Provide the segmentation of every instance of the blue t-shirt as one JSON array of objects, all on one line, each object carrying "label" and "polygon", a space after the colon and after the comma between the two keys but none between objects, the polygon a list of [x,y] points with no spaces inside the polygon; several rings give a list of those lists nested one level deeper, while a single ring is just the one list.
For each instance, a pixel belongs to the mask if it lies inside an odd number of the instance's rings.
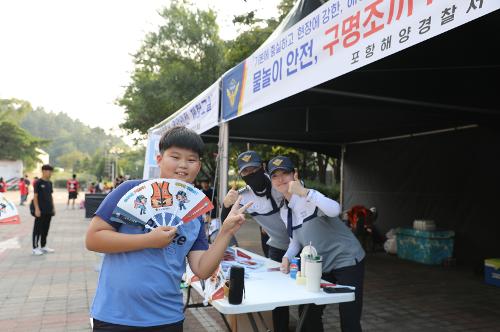
[{"label": "blue t-shirt", "polygon": [[[180,284],[185,268],[187,254],[191,251],[208,249],[208,244],[201,219],[199,218],[179,227],[176,236],[173,241],[168,247],[161,249],[146,249],[130,252],[109,254],[105,255],[99,277],[98,284],[91,311],[91,316],[99,320],[115,324],[143,327],[175,323],[184,320],[182,296]],[[146,232],[143,227],[127,225],[110,221],[112,213],[121,197],[129,190],[145,180],[134,180],[123,183],[108,195],[97,210],[95,214],[111,225],[120,233],[139,234]]]}]

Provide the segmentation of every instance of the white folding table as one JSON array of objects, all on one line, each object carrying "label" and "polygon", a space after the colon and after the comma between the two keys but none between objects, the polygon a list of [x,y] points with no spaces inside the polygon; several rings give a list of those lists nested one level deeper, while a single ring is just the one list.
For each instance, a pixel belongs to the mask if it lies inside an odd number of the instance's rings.
[{"label": "white folding table", "polygon": [[[253,330],[258,331],[252,313],[271,310],[279,307],[306,304],[295,330],[300,331],[306,315],[311,304],[322,305],[344,302],[354,301],[355,298],[354,291],[349,293],[325,293],[324,291],[316,292],[311,292],[307,291],[304,285],[297,285],[296,280],[291,278],[289,274],[285,274],[279,271],[254,272],[249,270],[249,277],[245,279],[245,294],[242,303],[238,305],[229,304],[227,298],[211,301],[211,305],[223,315],[227,315],[248,314]],[[266,262],[266,268],[275,268],[281,265],[278,263],[243,249],[237,248],[250,256]],[[197,291],[202,297],[204,295],[200,281],[191,283],[191,287]],[[188,291],[187,307],[189,302],[189,289]]]}]

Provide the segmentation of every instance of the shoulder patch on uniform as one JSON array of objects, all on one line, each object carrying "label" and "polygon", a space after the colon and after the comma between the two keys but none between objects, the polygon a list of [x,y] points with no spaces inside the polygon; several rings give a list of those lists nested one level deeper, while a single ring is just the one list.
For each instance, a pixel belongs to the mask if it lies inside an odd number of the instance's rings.
[{"label": "shoulder patch on uniform", "polygon": [[242,194],[249,191],[248,187],[244,187],[238,190],[238,194]]}]

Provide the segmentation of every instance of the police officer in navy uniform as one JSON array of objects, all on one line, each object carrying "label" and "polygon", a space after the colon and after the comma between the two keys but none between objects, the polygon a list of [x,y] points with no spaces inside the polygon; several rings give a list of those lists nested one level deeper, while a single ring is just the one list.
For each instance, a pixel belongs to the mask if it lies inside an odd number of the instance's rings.
[{"label": "police officer in navy uniform", "polygon": [[[279,156],[270,160],[268,164],[268,171],[271,177],[272,186],[284,196],[285,202],[280,209],[280,216],[287,229],[287,233],[291,239],[289,247],[283,258],[282,271],[288,272],[290,259],[297,256],[300,250],[311,243],[323,260],[323,272],[322,279],[335,283],[356,287],[355,294],[355,301],[340,303],[339,308],[342,331],[361,331],[361,321],[364,272],[364,261],[365,253],[359,242],[350,230],[338,217],[341,211],[340,206],[337,202],[312,189],[305,188],[298,179],[298,175],[291,160],[284,156]],[[311,305],[305,320],[302,331],[323,331],[322,317],[324,306]]]},{"label": "police officer in navy uniform", "polygon": [[[280,263],[289,245],[289,240],[286,229],[279,215],[279,204],[283,202],[283,196],[278,192],[272,188],[271,182],[269,176],[265,173],[260,156],[254,151],[247,151],[240,154],[237,159],[238,169],[239,173],[247,186],[238,191],[234,188],[229,191],[223,201],[223,207],[221,218],[223,221],[240,194],[242,198],[239,204],[243,205],[250,201],[254,203],[246,210],[270,237],[267,243],[269,249],[267,257]],[[272,314],[274,331],[283,332],[288,331],[289,315],[289,307],[280,307],[273,310]]]}]

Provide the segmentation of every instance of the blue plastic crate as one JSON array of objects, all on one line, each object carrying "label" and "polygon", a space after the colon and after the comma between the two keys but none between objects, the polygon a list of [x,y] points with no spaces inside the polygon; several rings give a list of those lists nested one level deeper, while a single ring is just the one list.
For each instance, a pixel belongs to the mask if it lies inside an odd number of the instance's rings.
[{"label": "blue plastic crate", "polygon": [[426,264],[435,265],[441,265],[444,259],[452,258],[454,242],[454,231],[425,231],[406,228],[400,228],[396,230],[397,252],[398,257]]},{"label": "blue plastic crate", "polygon": [[485,275],[485,281],[486,283],[500,287],[500,260],[499,258],[493,259],[486,259],[485,262],[485,269],[484,267]]}]

